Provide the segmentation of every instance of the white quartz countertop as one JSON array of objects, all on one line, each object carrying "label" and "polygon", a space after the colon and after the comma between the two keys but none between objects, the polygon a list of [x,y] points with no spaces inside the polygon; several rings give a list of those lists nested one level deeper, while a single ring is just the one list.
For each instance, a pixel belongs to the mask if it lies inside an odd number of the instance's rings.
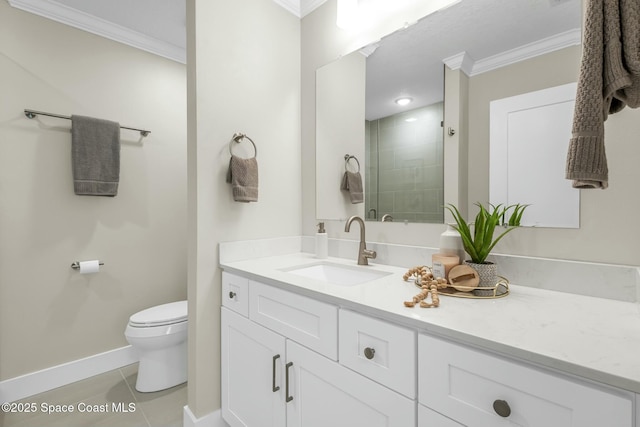
[{"label": "white quartz countertop", "polygon": [[[351,308],[467,344],[634,392],[640,393],[640,313],[638,304],[539,289],[510,284],[510,295],[496,299],[467,299],[441,295],[439,308],[404,307],[403,301],[408,301],[420,291],[412,282],[404,282],[402,276],[409,269],[372,263],[368,266],[356,266],[356,261],[339,258],[318,259],[308,252],[221,263],[223,270],[347,308]],[[340,286],[298,276],[283,270],[324,262],[391,272],[388,276],[358,285]]]}]

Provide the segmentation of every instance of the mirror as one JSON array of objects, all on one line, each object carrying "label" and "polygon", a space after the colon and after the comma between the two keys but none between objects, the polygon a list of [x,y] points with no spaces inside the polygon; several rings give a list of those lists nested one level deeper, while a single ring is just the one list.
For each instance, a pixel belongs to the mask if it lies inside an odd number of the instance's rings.
[{"label": "mirror", "polygon": [[[321,219],[343,219],[354,214],[379,222],[385,214],[390,214],[395,221],[424,222],[443,222],[443,195],[448,185],[442,159],[449,139],[446,116],[429,124],[425,129],[419,129],[417,121],[406,122],[413,112],[421,117],[437,116],[436,112],[447,111],[447,105],[464,104],[459,97],[446,97],[444,91],[445,67],[460,70],[468,80],[468,87],[483,74],[501,67],[580,43],[581,13],[582,0],[463,0],[458,3],[428,16],[414,25],[396,32],[371,45],[318,69],[316,87],[316,194],[317,217]],[[359,161],[364,181],[365,203],[354,206],[338,187],[345,169],[344,154],[356,155]],[[388,141],[371,141],[384,133],[392,135],[407,147],[393,149]],[[394,102],[400,97],[411,97],[413,102],[402,107]],[[350,68],[349,74],[342,80],[339,69]],[[470,109],[467,116],[473,116],[477,112]],[[392,124],[398,128],[393,133],[389,129]],[[462,129],[451,129],[459,135]],[[330,85],[340,83],[341,89]]]}]

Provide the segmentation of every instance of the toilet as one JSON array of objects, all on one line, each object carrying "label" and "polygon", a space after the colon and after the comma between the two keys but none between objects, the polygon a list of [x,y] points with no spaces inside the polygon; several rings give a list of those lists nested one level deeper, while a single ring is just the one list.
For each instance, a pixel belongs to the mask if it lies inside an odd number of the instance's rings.
[{"label": "toilet", "polygon": [[140,392],[155,392],[175,386],[187,381],[187,301],[178,301],[149,308],[136,313],[131,316],[125,331],[125,336],[127,340],[138,353],[139,361],[137,380],[135,388]]}]

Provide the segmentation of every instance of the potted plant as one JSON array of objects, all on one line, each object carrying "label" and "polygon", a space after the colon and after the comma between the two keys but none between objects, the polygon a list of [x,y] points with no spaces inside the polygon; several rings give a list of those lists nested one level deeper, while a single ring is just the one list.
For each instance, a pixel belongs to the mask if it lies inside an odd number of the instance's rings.
[{"label": "potted plant", "polygon": [[[464,261],[477,271],[480,278],[479,288],[493,287],[497,284],[496,265],[485,260],[496,244],[508,233],[519,226],[524,211],[528,205],[517,204],[504,207],[503,205],[485,207],[480,203],[476,203],[480,210],[476,216],[472,228],[464,219],[457,208],[451,204],[447,208],[453,215],[455,222],[452,227],[458,231],[461,237],[464,249],[471,259]],[[494,240],[494,234],[497,228],[502,226],[506,228]],[[480,289],[475,293],[482,294],[482,290]]]}]

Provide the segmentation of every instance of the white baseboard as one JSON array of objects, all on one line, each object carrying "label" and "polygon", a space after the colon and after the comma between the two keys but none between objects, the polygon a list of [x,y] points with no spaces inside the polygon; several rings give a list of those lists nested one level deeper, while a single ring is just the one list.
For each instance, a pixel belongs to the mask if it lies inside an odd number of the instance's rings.
[{"label": "white baseboard", "polygon": [[221,414],[221,410],[214,411],[200,418],[196,418],[188,406],[185,406],[183,413],[183,427],[230,427],[222,418]]},{"label": "white baseboard", "polygon": [[18,400],[62,386],[131,364],[138,362],[138,357],[136,352],[130,345],[116,349],[34,372],[0,382],[0,402],[12,402]]}]

